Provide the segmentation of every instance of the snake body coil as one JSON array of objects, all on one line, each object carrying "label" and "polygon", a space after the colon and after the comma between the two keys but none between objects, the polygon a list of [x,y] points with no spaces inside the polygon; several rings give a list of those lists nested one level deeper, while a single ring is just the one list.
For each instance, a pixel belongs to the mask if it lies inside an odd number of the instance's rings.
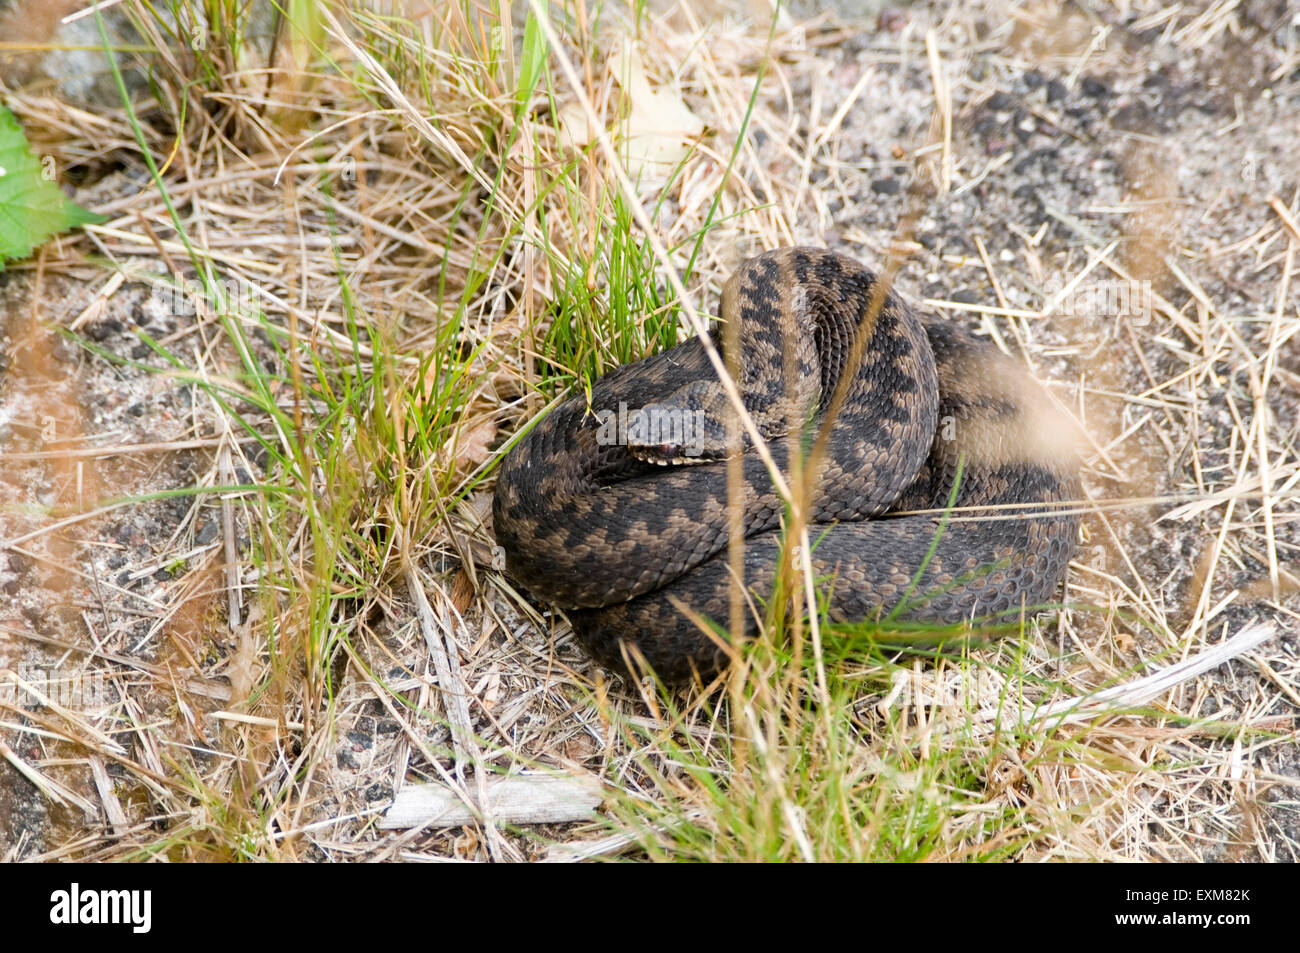
[{"label": "snake body coil", "polygon": [[[891,294],[873,305],[874,276],[851,258],[819,249],[790,248],[764,254],[744,263],[723,290],[722,320],[739,323],[738,386],[781,471],[798,436],[806,448],[822,423],[840,377],[848,374],[841,411],[834,417],[809,519],[813,569],[825,587],[832,618],[863,621],[895,610],[908,619],[947,625],[1016,611],[1049,602],[1064,573],[1077,535],[1077,518],[1050,505],[1078,496],[1078,468],[1070,429],[1026,370],[984,341],[937,319],[920,320]],[[563,402],[529,432],[502,462],[494,503],[494,529],[507,554],[507,569],[535,595],[566,609],[580,640],[605,664],[621,666],[624,650],[632,648],[669,681],[717,667],[723,655],[674,603],[726,624],[732,578],[728,564],[728,453],[743,453],[740,510],[744,534],[744,585],[758,599],[770,599],[778,562],[784,507],[759,456],[726,418],[730,410],[700,342],[692,341],[605,375],[585,394]],[[859,326],[866,339],[855,367],[851,366]],[[954,485],[958,510],[943,520]]]}]

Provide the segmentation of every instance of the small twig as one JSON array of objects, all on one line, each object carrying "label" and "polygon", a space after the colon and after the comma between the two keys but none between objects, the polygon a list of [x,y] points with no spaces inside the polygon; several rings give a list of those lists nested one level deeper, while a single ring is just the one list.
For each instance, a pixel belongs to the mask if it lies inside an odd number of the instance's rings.
[{"label": "small twig", "polygon": [[1009,713],[1024,724],[1054,728],[1062,724],[1091,721],[1105,714],[1121,712],[1143,704],[1179,685],[1248,652],[1275,635],[1276,627],[1272,622],[1258,622],[1245,627],[1236,635],[1193,656],[1130,682],[1083,696],[1063,700],[1041,707],[1028,703],[1018,709],[1001,705],[981,712],[975,719],[983,724],[997,722]]},{"label": "small twig", "polygon": [[465,689],[460,676],[458,652],[454,644],[445,644],[417,571],[413,564],[407,564],[405,571],[408,592],[415,606],[416,615],[437,675],[443,709],[451,731],[456,760],[459,766],[473,746],[473,736]]},{"label": "small twig", "polygon": [[[240,580],[235,518],[233,502],[226,493],[221,498],[221,513],[225,563],[223,569],[226,584],[228,608],[228,624],[231,631],[237,634],[240,627]],[[223,446],[220,451],[218,462],[218,478],[224,486],[234,486],[235,478],[229,447]]]},{"label": "small twig", "polygon": [[80,807],[87,816],[94,817],[98,813],[95,805],[71,790],[48,777],[17,755],[4,739],[0,737],[0,754],[21,774],[44,794],[49,799],[63,805]]},{"label": "small twig", "polygon": [[505,848],[491,814],[492,802],[488,795],[485,765],[473,732],[468,706],[468,690],[464,683],[460,668],[459,653],[449,625],[440,626],[429,603],[415,566],[408,560],[405,573],[409,594],[414,604],[426,645],[434,662],[444,710],[452,734],[456,775],[463,780],[466,755],[475,768],[474,782],[477,795],[472,805],[478,812],[487,838],[488,847],[494,858],[499,859]]},{"label": "small twig", "polygon": [[121,837],[130,830],[131,825],[114,790],[113,783],[107,772],[104,759],[96,754],[90,754],[89,762],[94,782],[108,821],[115,835]]},{"label": "small twig", "polygon": [[[509,824],[563,823],[591,819],[604,794],[600,782],[592,776],[555,776],[544,774],[524,774],[485,781],[474,800],[477,811]],[[440,784],[411,785],[399,791],[393,804],[378,827],[384,829],[419,827],[459,827],[473,822],[477,817],[462,801],[458,793]]]}]

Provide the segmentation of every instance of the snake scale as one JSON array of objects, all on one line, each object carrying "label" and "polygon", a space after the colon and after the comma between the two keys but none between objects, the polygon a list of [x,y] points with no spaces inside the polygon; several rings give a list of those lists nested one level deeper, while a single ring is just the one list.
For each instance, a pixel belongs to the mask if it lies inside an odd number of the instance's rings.
[{"label": "snake scale", "polygon": [[[891,293],[881,296],[873,273],[851,258],[819,248],[786,248],[746,260],[722,290],[721,320],[739,324],[738,388],[782,473],[792,448],[810,446],[842,375],[848,375],[841,409],[827,432],[825,462],[810,505],[811,562],[834,620],[868,620],[900,609],[899,618],[945,625],[1019,612],[1050,601],[1063,576],[1077,536],[1077,517],[1058,504],[1078,497],[1078,465],[1071,428],[1026,369],[987,342],[939,318],[919,318]],[[494,501],[494,530],[507,556],[507,570],[535,596],[565,609],[579,639],[600,662],[620,669],[632,648],[666,681],[717,670],[725,656],[679,606],[726,625],[733,576],[728,566],[728,454],[740,453],[743,478],[744,583],[755,606],[773,595],[785,508],[760,457],[737,426],[701,342],[694,340],[611,372],[552,410],[502,460]],[[866,337],[855,368],[851,345],[859,332]],[[748,635],[757,630],[752,611],[746,610]],[[712,340],[723,350],[725,336],[715,327]]]}]

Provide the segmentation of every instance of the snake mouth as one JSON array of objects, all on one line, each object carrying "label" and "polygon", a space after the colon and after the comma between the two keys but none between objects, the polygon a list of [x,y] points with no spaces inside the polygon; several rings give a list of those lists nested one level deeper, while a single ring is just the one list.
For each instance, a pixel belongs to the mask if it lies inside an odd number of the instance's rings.
[{"label": "snake mouth", "polygon": [[713,461],[713,457],[697,447],[687,447],[671,444],[647,444],[641,445],[628,443],[628,452],[640,461],[661,466],[689,466]]}]

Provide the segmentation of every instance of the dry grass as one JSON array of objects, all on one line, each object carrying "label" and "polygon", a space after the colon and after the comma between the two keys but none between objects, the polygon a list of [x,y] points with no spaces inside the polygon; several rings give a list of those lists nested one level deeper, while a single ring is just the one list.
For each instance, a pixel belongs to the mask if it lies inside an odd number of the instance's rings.
[{"label": "dry grass", "polygon": [[[90,341],[92,367],[150,366],[143,378],[194,392],[192,411],[147,442],[98,434],[78,394],[54,394],[49,414],[75,422],[5,454],[0,477],[57,486],[53,506],[5,512],[0,547],[42,567],[43,598],[80,606],[51,631],[0,615],[0,637],[112,692],[92,710],[0,696],[1,756],[56,809],[40,846],[20,836],[7,853],[22,858],[518,859],[622,855],[671,859],[1296,859],[1296,839],[1296,480],[1297,194],[1273,193],[1264,174],[1203,210],[1174,174],[1188,139],[1134,132],[1109,173],[1062,101],[1036,101],[1024,114],[1076,142],[1097,196],[1068,207],[1047,186],[1039,219],[1007,199],[1026,145],[980,152],[975,131],[993,94],[1030,67],[1067,80],[1140,72],[1144,56],[1208,57],[1228,40],[1261,43],[1235,4],[1103,7],[1096,16],[1030,3],[908,13],[880,33],[686,2],[660,10],[552,2],[546,23],[518,7],[453,3],[322,5],[280,34],[273,63],[233,53],[228,38],[254,34],[231,4],[196,52],[127,0],[157,56],[156,98],[87,113],[34,86],[10,91],[9,102],[43,149],[68,165],[108,152],[136,178],[114,180],[92,206],[114,217],[26,265],[34,339],[56,360],[50,321],[78,332],[182,279],[208,284],[198,309],[136,359]],[[1009,642],[916,655],[801,613],[749,649],[716,691],[675,695],[607,678],[574,646],[566,620],[527,602],[503,575],[487,520],[494,468],[526,421],[597,374],[690,334],[735,265],[755,250],[828,241],[891,273],[911,300],[968,319],[1033,366],[1089,432],[1087,527],[1058,615],[1030,622]],[[471,827],[384,833],[375,824],[404,784],[437,780],[478,805],[492,776],[527,768],[601,778],[609,795],[601,820],[578,826],[517,828],[485,815]],[[174,490],[187,508],[125,580],[97,569],[110,516],[157,505],[141,497]],[[1150,308],[1137,317],[1061,309],[1075,288],[1110,280],[1150,282]],[[1275,54],[1274,96],[1296,102],[1295,48]],[[961,202],[989,205],[967,243],[931,239],[966,222]],[[53,376],[36,361],[6,377],[7,397]],[[198,466],[187,481],[149,460],[183,458]],[[1046,707],[1111,689],[1068,715]],[[1175,684],[1139,681],[1174,663]],[[868,185],[885,179],[910,182],[900,195]],[[1191,158],[1214,170],[1213,143]],[[67,309],[40,305],[53,287]]]}]

